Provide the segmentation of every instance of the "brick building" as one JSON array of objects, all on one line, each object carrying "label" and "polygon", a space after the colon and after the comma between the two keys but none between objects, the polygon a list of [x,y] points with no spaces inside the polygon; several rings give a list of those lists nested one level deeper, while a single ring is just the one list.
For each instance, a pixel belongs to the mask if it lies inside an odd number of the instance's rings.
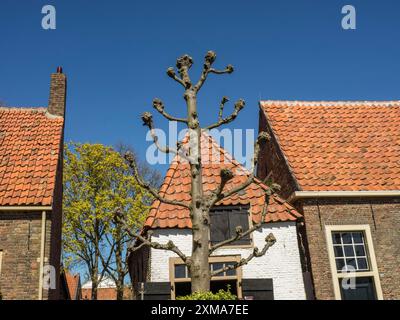
[{"label": "brick building", "polygon": [[282,186],[282,196],[288,199],[304,216],[305,226],[299,228],[299,238],[303,244],[302,263],[305,274],[311,272],[315,299],[400,299],[400,114],[400,101],[364,102],[309,102],[287,101],[261,101],[259,130],[269,132],[273,139],[261,151],[257,175],[261,178],[268,177]]},{"label": "brick building", "polygon": [[22,108],[0,107],[0,289],[3,299],[59,299],[62,209],[62,159],[64,119],[66,96],[66,78],[59,67],[56,73],[51,75],[49,104],[47,108]]}]

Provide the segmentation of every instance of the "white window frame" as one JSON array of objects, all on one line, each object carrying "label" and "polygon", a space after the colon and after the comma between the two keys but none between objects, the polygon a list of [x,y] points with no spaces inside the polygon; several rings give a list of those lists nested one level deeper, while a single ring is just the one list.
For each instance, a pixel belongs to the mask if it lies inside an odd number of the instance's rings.
[{"label": "white window frame", "polygon": [[363,232],[365,237],[365,248],[370,267],[370,271],[359,271],[356,273],[351,273],[357,277],[372,277],[374,281],[374,284],[377,300],[383,300],[383,296],[381,287],[380,280],[373,243],[370,227],[369,225],[325,225],[325,231],[327,244],[334,291],[336,301],[337,300],[341,300],[341,292],[339,284],[339,279],[348,277],[350,275],[347,272],[341,273],[337,271],[332,235],[333,232]]},{"label": "white window frame", "polygon": [[2,272],[2,265],[3,251],[4,250],[0,249],[0,276]]},{"label": "white window frame", "polygon": [[[175,300],[176,296],[175,291],[175,286],[177,282],[190,282],[192,278],[175,278],[175,265],[185,265],[181,258],[175,257],[170,257],[169,260],[169,277],[171,285],[171,299]],[[242,279],[242,267],[239,267],[235,269],[237,274],[230,276],[226,275],[220,276],[213,276],[210,280],[232,280],[236,281],[237,295],[238,299],[242,299],[242,289],[241,285]],[[213,256],[209,257],[209,263],[239,262],[242,256],[236,255],[231,255],[229,256]]]}]

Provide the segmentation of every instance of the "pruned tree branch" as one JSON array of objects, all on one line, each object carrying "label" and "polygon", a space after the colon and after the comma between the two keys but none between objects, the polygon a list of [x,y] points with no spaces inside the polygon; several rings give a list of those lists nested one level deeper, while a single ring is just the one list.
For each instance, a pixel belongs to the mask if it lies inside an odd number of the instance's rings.
[{"label": "pruned tree branch", "polygon": [[257,164],[259,152],[260,152],[260,146],[271,138],[266,132],[261,132],[258,137],[254,145],[254,153],[252,162],[252,166],[250,170],[250,174],[244,183],[236,187],[226,191],[223,191],[224,187],[229,180],[233,178],[233,176],[229,178],[226,182],[222,174],[222,169],[221,172],[221,183],[217,189],[212,193],[209,203],[210,209],[214,205],[219,201],[230,196],[235,194],[247,188],[250,184],[254,182],[255,176],[255,168]]},{"label": "pruned tree branch", "polygon": [[187,54],[177,59],[177,61],[176,66],[181,77],[181,81],[182,81],[185,88],[188,89],[192,87],[192,84],[189,76],[189,72],[188,72],[191,67],[193,63],[193,59],[188,55]]},{"label": "pruned tree branch", "polygon": [[218,117],[218,121],[222,121],[223,117],[223,112],[225,104],[229,101],[229,98],[225,96],[224,96],[221,101],[219,111]]},{"label": "pruned tree branch", "polygon": [[[221,102],[221,103],[218,122],[211,125],[205,128],[206,130],[210,130],[212,129],[231,122],[236,119],[236,118],[241,110],[243,109],[245,105],[245,101],[241,99],[238,100],[235,104],[234,110],[231,115],[225,118],[222,118],[222,113],[224,102],[224,100],[225,96]],[[226,103],[227,99],[225,102]]]},{"label": "pruned tree branch", "polygon": [[171,121],[175,121],[184,123],[188,123],[188,120],[184,118],[179,118],[169,115],[164,109],[164,105],[162,101],[160,99],[156,98],[153,101],[153,107],[168,120]]},{"label": "pruned tree branch", "polygon": [[133,234],[121,216],[120,214],[119,217],[122,221],[123,227],[130,236],[140,241],[141,243],[140,245],[136,247],[132,247],[132,246],[128,248],[129,251],[134,252],[138,250],[144,246],[148,246],[154,249],[164,250],[171,251],[178,255],[185,263],[188,261],[188,257],[170,240],[166,244],[162,244],[149,240],[151,236],[151,231],[148,231],[148,238],[145,237],[139,234]]},{"label": "pruned tree branch", "polygon": [[184,202],[176,201],[167,199],[159,195],[159,192],[153,188],[147,183],[142,180],[138,172],[138,170],[133,154],[130,152],[126,152],[124,156],[129,166],[132,170],[134,176],[139,185],[143,188],[151,193],[153,197],[163,203],[174,205],[186,208],[190,210],[191,206],[188,204]]},{"label": "pruned tree branch", "polygon": [[252,253],[246,258],[242,258],[240,261],[233,264],[212,272],[211,271],[211,276],[215,276],[219,274],[242,266],[247,264],[255,257],[260,257],[264,255],[271,246],[275,244],[276,240],[273,234],[271,233],[266,237],[265,241],[266,243],[261,251],[256,247],[254,248]]},{"label": "pruned tree branch", "polygon": [[182,79],[177,76],[173,67],[169,67],[167,70],[167,75],[174,80],[180,84],[185,88],[186,88],[186,84]]},{"label": "pruned tree branch", "polygon": [[214,62],[216,58],[216,53],[213,51],[208,51],[205,57],[205,61],[203,66],[203,70],[199,80],[195,86],[194,88],[196,92],[198,92],[206,80],[209,73],[220,74],[229,73],[233,73],[234,69],[232,65],[228,65],[224,70],[218,70],[211,67]]},{"label": "pruned tree branch", "polygon": [[[152,138],[154,143],[158,150],[159,150],[164,153],[172,153],[180,156],[191,163],[193,159],[185,153],[183,149],[181,144],[177,143],[177,148],[173,148],[167,145],[165,146],[160,145],[158,136],[156,135],[152,114],[149,112],[144,112],[141,117],[144,125],[148,127]],[[187,121],[183,119],[181,119],[179,120],[183,121],[187,123]],[[180,119],[175,118],[176,120]]]},{"label": "pruned tree branch", "polygon": [[161,146],[158,141],[159,139],[155,131],[153,119],[152,114],[149,112],[144,112],[141,117],[143,122],[143,125],[148,127],[150,131],[151,136],[156,146],[161,152],[168,153],[172,153],[177,154],[178,152],[177,150],[168,146]]},{"label": "pruned tree branch", "polygon": [[233,72],[234,70],[233,66],[232,65],[228,65],[225,69],[221,70],[213,69],[215,68],[210,68],[209,73],[219,74],[223,74],[227,73],[229,74]]}]

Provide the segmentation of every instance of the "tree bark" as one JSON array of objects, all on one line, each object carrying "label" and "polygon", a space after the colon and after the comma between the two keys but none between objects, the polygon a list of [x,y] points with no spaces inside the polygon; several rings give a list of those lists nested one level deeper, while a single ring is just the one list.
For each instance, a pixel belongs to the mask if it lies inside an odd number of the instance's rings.
[{"label": "tree bark", "polygon": [[99,233],[97,219],[95,222],[95,252],[94,263],[92,272],[91,276],[92,284],[91,296],[91,300],[97,300],[98,286],[98,281],[99,281],[98,277],[99,261],[100,257],[99,240]]},{"label": "tree bark", "polygon": [[116,299],[119,300],[123,300],[124,288],[124,267],[122,259],[122,232],[120,223],[116,223],[116,237],[117,241],[115,254],[116,260],[116,270],[117,276],[116,283],[117,295]]},{"label": "tree bark", "polygon": [[208,210],[204,207],[203,194],[201,155],[201,130],[198,118],[197,109],[196,92],[191,88],[185,91],[185,99],[187,104],[188,122],[190,133],[190,170],[192,178],[191,183],[191,195],[192,199],[191,208],[192,230],[192,253],[189,264],[189,269],[191,280],[192,292],[205,292],[210,290],[210,274],[208,257],[209,249],[209,234],[210,222]]}]

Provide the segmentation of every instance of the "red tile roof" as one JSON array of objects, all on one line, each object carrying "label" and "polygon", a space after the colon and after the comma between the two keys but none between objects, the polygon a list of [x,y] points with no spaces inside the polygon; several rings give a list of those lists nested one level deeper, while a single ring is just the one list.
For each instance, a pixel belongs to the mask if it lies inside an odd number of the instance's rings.
[{"label": "red tile roof", "polygon": [[301,189],[307,191],[359,191],[400,190],[400,101],[352,102],[312,102],[290,101],[261,101],[260,105],[274,134]]},{"label": "red tile roof", "polygon": [[46,206],[52,204],[54,190],[58,159],[60,155],[60,144],[62,136],[63,118],[47,115],[46,108],[8,108],[0,107],[0,206],[33,205],[41,205]]},{"label": "red tile roof", "polygon": [[[216,189],[220,182],[220,170],[223,168],[229,168],[235,175],[233,179],[227,183],[224,190],[228,190],[235,186],[244,183],[247,179],[249,172],[221,147],[207,134],[203,133],[201,140],[203,185],[205,194]],[[191,182],[189,163],[177,155],[173,161],[168,170],[164,181],[160,189],[160,195],[168,199],[184,201],[190,202],[191,198],[190,194]],[[192,226],[189,214],[189,210],[182,207],[166,204],[156,200],[153,203],[145,223],[145,228],[191,228]],[[268,187],[258,181],[251,184],[243,191],[223,200],[215,205],[250,205],[250,209],[254,223],[260,220],[265,200],[265,191]],[[265,222],[293,221],[302,216],[294,208],[279,197],[275,195],[270,198],[270,202]]]},{"label": "red tile roof", "polygon": [[[97,291],[97,300],[116,300],[117,298],[117,289],[115,288],[98,288]],[[87,289],[82,289],[82,300],[91,300],[91,295],[92,289],[86,288]],[[124,299],[129,300],[131,300],[132,296],[132,292],[129,288],[125,287],[123,295]]]}]

